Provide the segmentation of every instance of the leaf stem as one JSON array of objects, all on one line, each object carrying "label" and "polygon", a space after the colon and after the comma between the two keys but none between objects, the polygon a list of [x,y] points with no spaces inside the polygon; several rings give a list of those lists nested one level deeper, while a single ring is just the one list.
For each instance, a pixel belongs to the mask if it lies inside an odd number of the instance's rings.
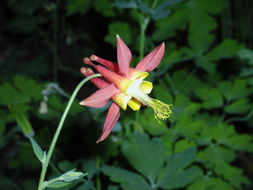
[{"label": "leaf stem", "polygon": [[55,133],[49,149],[47,154],[45,162],[43,162],[42,167],[41,173],[38,186],[38,190],[42,190],[44,188],[43,185],[45,178],[48,166],[53,152],[57,141],[63,126],[64,122],[72,104],[78,92],[83,85],[88,81],[93,78],[102,76],[99,74],[94,74],[84,79],[78,84],[73,93],[65,109],[58,126]]}]

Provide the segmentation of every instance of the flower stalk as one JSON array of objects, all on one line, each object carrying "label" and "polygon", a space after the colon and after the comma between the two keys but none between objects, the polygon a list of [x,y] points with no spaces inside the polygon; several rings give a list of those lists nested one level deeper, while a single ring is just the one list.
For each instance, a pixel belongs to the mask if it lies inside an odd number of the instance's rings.
[{"label": "flower stalk", "polygon": [[[139,54],[140,52],[139,56],[139,60],[143,59],[144,55],[145,41],[145,36],[147,35],[145,35],[147,27],[150,21],[150,16],[147,16],[145,17],[142,12],[140,18],[140,39]],[[151,8],[154,9],[158,1],[159,0],[154,0],[152,4]]]},{"label": "flower stalk", "polygon": [[96,74],[89,76],[82,80],[76,87],[71,97],[70,98],[68,103],[65,109],[58,126],[55,133],[49,149],[45,160],[42,164],[42,168],[38,186],[38,190],[43,190],[44,188],[43,183],[44,183],[47,170],[48,166],[50,162],[51,157],[55,147],[61,131],[67,115],[74,100],[77,94],[80,89],[85,83],[93,78],[102,76],[100,75],[102,74]]}]

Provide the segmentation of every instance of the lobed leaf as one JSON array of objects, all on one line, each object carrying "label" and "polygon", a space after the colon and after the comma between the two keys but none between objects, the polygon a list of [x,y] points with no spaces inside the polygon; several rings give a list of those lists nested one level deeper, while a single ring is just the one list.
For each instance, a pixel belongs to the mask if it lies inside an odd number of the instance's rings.
[{"label": "lobed leaf", "polygon": [[167,189],[174,189],[183,187],[192,182],[193,180],[202,175],[202,171],[198,168],[196,167],[192,167],[185,169],[187,167],[195,160],[196,148],[192,148],[182,152],[178,153],[169,157],[165,166],[161,171],[157,179],[157,185],[160,187]]},{"label": "lobed leaf", "polygon": [[195,189],[202,190],[206,190],[210,189],[217,190],[234,190],[234,188],[228,183],[219,178],[211,177],[207,177],[209,176],[202,178],[201,178],[197,180],[186,189],[189,190],[197,190]]},{"label": "lobed leaf", "polygon": [[223,99],[220,92],[217,89],[213,88],[200,88],[195,92],[196,96],[198,96],[202,101],[202,106],[207,109],[217,108],[222,106],[223,104]]},{"label": "lobed leaf", "polygon": [[144,134],[140,134],[139,133],[132,135],[129,140],[123,143],[122,148],[123,155],[124,155],[132,166],[144,176],[152,182],[154,182],[159,172],[163,166],[166,159],[166,151],[164,146],[160,139],[156,138],[149,140],[148,136]]},{"label": "lobed leaf", "polygon": [[247,113],[251,108],[252,110],[253,106],[248,99],[244,98],[240,99],[234,101],[225,107],[224,110],[226,113],[233,114],[240,114]]},{"label": "lobed leaf", "polygon": [[106,175],[110,176],[110,178],[112,181],[121,183],[121,186],[126,190],[150,190],[152,189],[143,177],[137,174],[124,169],[106,165],[102,167],[102,172]]},{"label": "lobed leaf", "polygon": [[249,185],[249,179],[243,175],[243,170],[230,165],[227,163],[221,160],[220,162],[216,163],[214,170],[216,173],[218,175],[222,177],[228,181],[229,181],[229,183],[237,189],[241,189],[243,184],[245,185]]}]

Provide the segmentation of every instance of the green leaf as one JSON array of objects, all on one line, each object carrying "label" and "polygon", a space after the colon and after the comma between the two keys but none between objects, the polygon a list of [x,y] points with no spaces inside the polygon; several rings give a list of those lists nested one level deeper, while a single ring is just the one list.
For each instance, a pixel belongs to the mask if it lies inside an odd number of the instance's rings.
[{"label": "green leaf", "polygon": [[250,65],[253,65],[253,51],[249,49],[241,49],[241,50],[238,54],[238,55],[241,59],[245,59],[248,60]]},{"label": "green leaf", "polygon": [[173,99],[172,97],[172,93],[171,93],[169,88],[164,82],[160,81],[155,87],[154,92],[155,97],[160,100],[169,104],[171,104]]},{"label": "green leaf", "polygon": [[187,167],[194,161],[195,157],[196,150],[197,149],[193,148],[187,150],[183,152],[178,153],[169,157],[165,166],[161,171],[157,179],[158,186],[162,188],[169,189],[174,189],[183,187],[192,182],[195,178],[199,177],[203,174],[202,173],[200,169],[196,167],[190,167],[186,169],[185,168]]},{"label": "green leaf", "polygon": [[189,35],[188,39],[191,46],[195,49],[197,49],[204,52],[209,45],[213,39],[212,35],[209,33],[216,27],[216,23],[215,20],[211,14],[215,15],[220,13],[222,10],[224,6],[224,1],[216,0],[212,1],[204,0],[193,0],[185,4],[187,9],[189,22],[190,22]]},{"label": "green leaf", "polygon": [[170,8],[172,6],[176,4],[181,2],[183,0],[168,0],[170,1],[165,1],[165,2],[159,5],[154,9],[151,9],[150,14],[151,12],[151,17],[155,20],[163,19],[164,18],[169,17],[167,16],[171,13]]},{"label": "green leaf", "polygon": [[87,175],[87,173],[77,172],[76,172],[74,168],[73,170],[71,170],[63,174],[59,177],[58,178],[59,180],[67,182],[71,182],[79,179]]},{"label": "green leaf", "polygon": [[253,68],[251,67],[245,67],[241,69],[240,73],[240,77],[246,77],[253,76]]},{"label": "green leaf", "polygon": [[43,151],[36,141],[31,137],[29,137],[31,143],[33,148],[33,150],[35,154],[42,164],[43,163],[44,163],[46,159],[46,152],[43,152]]},{"label": "green leaf", "polygon": [[233,136],[232,136],[225,140],[223,143],[232,149],[234,149],[240,151],[246,151],[253,152],[253,137],[247,134],[238,134]]},{"label": "green leaf", "polygon": [[155,138],[151,140],[144,134],[138,134],[138,133],[131,136],[130,135],[130,140],[123,143],[122,147],[122,151],[124,155],[133,167],[143,175],[149,179],[149,181],[154,182],[156,177],[163,166],[164,162],[166,158],[166,151],[164,146],[160,139],[156,138]]},{"label": "green leaf", "polygon": [[178,112],[180,111],[184,111],[185,110],[183,109],[187,107],[193,103],[188,96],[187,96],[183,94],[178,94],[175,98],[175,102],[174,102],[176,109],[179,109]]},{"label": "green leaf", "polygon": [[229,95],[228,100],[232,100],[242,98],[248,96],[251,92],[252,94],[252,89],[247,86],[247,80],[240,79],[236,79],[238,80],[235,80],[232,86],[231,93]]},{"label": "green leaf", "polygon": [[28,78],[24,76],[19,75],[15,75],[13,79],[14,84],[17,89],[22,93],[28,97],[30,97],[35,100],[40,100],[42,97],[41,93],[43,89],[43,85],[37,83],[37,82],[30,78]]},{"label": "green leaf", "polygon": [[117,34],[123,39],[126,44],[131,44],[133,40],[132,35],[132,31],[128,23],[124,22],[114,22],[110,24],[109,23],[108,33],[105,38],[105,41],[115,46],[116,43],[115,42],[116,36]]},{"label": "green leaf", "polygon": [[224,144],[228,138],[229,139],[231,137],[236,135],[236,133],[234,127],[235,126],[224,124],[226,123],[218,123],[220,124],[216,125],[212,128],[212,132],[210,134],[215,141],[220,144]]},{"label": "green leaf", "polygon": [[195,114],[200,110],[201,106],[200,104],[194,103],[191,104],[187,106],[183,107],[176,106],[178,105],[178,100],[180,99],[176,99],[177,102],[174,107],[175,107],[174,110],[175,113],[174,117],[176,121],[179,121],[185,118],[186,117],[191,116]]},{"label": "green leaf", "polygon": [[110,17],[115,16],[115,12],[114,12],[112,7],[111,2],[110,0],[95,0],[94,3],[95,10],[103,14],[103,16],[108,17]]},{"label": "green leaf", "polygon": [[34,136],[34,131],[31,124],[26,115],[24,110],[18,106],[12,106],[11,108],[10,106],[11,115],[15,118],[18,125],[23,133],[26,137],[30,137]]},{"label": "green leaf", "polygon": [[240,99],[236,100],[225,107],[224,110],[226,113],[235,114],[242,114],[248,112],[253,106],[252,104],[250,104],[248,99],[242,98],[244,99]]},{"label": "green leaf", "polygon": [[196,145],[194,141],[191,141],[186,139],[182,139],[182,140],[177,141],[175,145],[175,151],[176,153],[184,151],[188,149],[196,147]]},{"label": "green leaf", "polygon": [[186,11],[183,9],[177,9],[175,12],[168,17],[164,19],[160,20],[155,23],[156,30],[153,32],[152,37],[153,40],[159,42],[164,40],[177,34],[176,31],[177,30],[179,29],[182,30],[186,28],[187,18],[187,11]]},{"label": "green leaf", "polygon": [[161,135],[161,139],[163,143],[166,148],[166,152],[168,153],[168,156],[172,154],[173,150],[174,142],[177,138],[177,137],[173,130],[170,128],[162,137]]},{"label": "green leaf", "polygon": [[155,119],[153,110],[151,109],[145,109],[142,113],[140,119],[139,117],[138,124],[139,124],[146,130],[151,134],[154,135],[159,135],[163,134],[167,132],[168,128],[164,121],[160,121],[160,123]]},{"label": "green leaf", "polygon": [[164,54],[164,56],[159,65],[159,69],[154,72],[150,77],[151,79],[156,78],[156,79],[162,75],[168,73],[168,71],[172,68],[177,64],[184,61],[185,60],[189,59],[188,58],[184,56],[180,50],[174,50],[173,51],[174,47],[167,47],[170,49],[170,53],[168,54]]},{"label": "green leaf", "polygon": [[166,77],[166,81],[169,83],[173,90],[175,94],[184,93],[188,95],[189,95],[193,92],[198,88],[204,87],[204,83],[198,79],[194,76],[194,71],[190,72],[189,72],[185,70],[179,70],[181,71],[174,72],[171,78],[167,74]]},{"label": "green leaf", "polygon": [[109,185],[108,189],[106,190],[119,190],[119,187],[113,185]]},{"label": "green leaf", "polygon": [[213,62],[209,60],[208,59],[205,55],[199,55],[195,60],[195,64],[206,71],[211,74],[214,74],[216,70],[216,66],[218,66]]},{"label": "green leaf", "polygon": [[112,3],[112,5],[118,8],[123,8],[121,9],[126,8],[137,9],[138,7],[137,3],[135,2],[137,1],[120,1]]},{"label": "green leaf", "polygon": [[[201,161],[206,163],[208,167],[212,167],[211,166],[216,164],[223,160],[227,162],[230,162],[234,160],[236,156],[234,151],[230,149],[215,145],[211,145],[211,146],[206,148],[203,150],[198,152],[198,157]],[[211,158],[213,159],[210,159]]]},{"label": "green leaf", "polygon": [[13,81],[12,83],[7,82],[3,82],[0,87],[0,104],[7,105],[5,104],[10,104],[25,103],[31,101],[31,99],[37,100],[41,99],[41,92],[43,88],[42,85],[41,85],[37,83],[32,79],[23,76],[18,75],[14,76]]},{"label": "green leaf", "polygon": [[222,160],[216,164],[214,169],[216,174],[222,177],[228,181],[229,181],[229,183],[237,189],[241,189],[243,184],[245,185],[249,185],[249,179],[243,175],[243,170],[230,165]]},{"label": "green leaf", "polygon": [[[196,122],[196,127],[200,127],[199,130],[198,132],[197,130],[197,136],[195,138],[197,142],[198,145],[203,146],[205,145],[208,146],[211,144],[212,144],[212,129],[210,125],[211,124],[206,123],[206,121],[199,121],[201,122]],[[197,117],[201,117],[200,113]],[[202,125],[200,128],[201,123]]]},{"label": "green leaf", "polygon": [[16,120],[19,126],[26,137],[29,137],[34,135],[34,132],[30,123],[26,116],[23,114],[19,114],[21,115],[16,115]]},{"label": "green leaf", "polygon": [[63,161],[59,162],[58,162],[57,166],[59,169],[59,170],[63,171],[67,171],[72,170],[73,167],[74,169],[75,165],[74,164],[66,160]]},{"label": "green leaf", "polygon": [[226,39],[222,42],[215,48],[206,55],[208,59],[212,61],[216,61],[222,58],[230,58],[237,55],[237,54],[243,47],[244,46],[240,44],[236,41],[231,39]]},{"label": "green leaf", "polygon": [[213,139],[215,139],[217,143],[221,144],[230,148],[234,150],[241,151],[248,151],[252,152],[253,150],[253,137],[247,134],[237,134],[234,128],[234,126],[225,124],[223,123],[221,123],[212,128],[212,133]]},{"label": "green leaf", "polygon": [[224,1],[218,0],[211,1],[205,0],[191,0],[193,1],[188,1],[186,4],[186,9],[189,22],[189,35],[188,40],[191,47],[201,53],[203,53],[209,46],[213,40],[213,36],[210,32],[216,28],[216,23],[214,18],[211,14],[215,15],[221,12],[224,6]]},{"label": "green leaf", "polygon": [[67,7],[66,5],[67,10],[67,14],[70,15],[72,15],[78,13],[82,14],[86,13],[89,8],[91,7],[92,3],[92,1],[90,0],[68,0],[67,3]]},{"label": "green leaf", "polygon": [[236,99],[243,98],[250,94],[252,91],[247,85],[247,80],[241,79],[236,79],[233,83],[226,81],[220,82],[218,85],[219,90],[221,91],[223,95],[227,100],[228,101],[234,100]]},{"label": "green leaf", "polygon": [[[175,132],[179,135],[189,139],[195,139],[199,136],[200,130],[201,132],[203,128],[207,128],[208,127],[206,123],[200,120],[195,120],[191,117],[187,117],[187,116],[185,117],[181,117],[181,119],[177,120],[176,124],[175,125]],[[205,139],[206,140],[207,140],[206,136]]]},{"label": "green leaf", "polygon": [[110,178],[112,181],[121,183],[121,187],[122,186],[124,190],[149,190],[153,189],[151,188],[143,177],[137,174],[124,169],[106,165],[102,167],[102,172],[106,175],[110,176]]},{"label": "green leaf", "polygon": [[229,99],[231,91],[232,85],[231,81],[222,81],[218,83],[218,88],[221,93],[222,93],[223,97],[226,97],[224,98]]},{"label": "green leaf", "polygon": [[234,190],[234,188],[228,183],[219,178],[209,177],[205,177],[197,180],[186,189],[189,190]]},{"label": "green leaf", "polygon": [[223,105],[223,101],[222,97],[220,93],[217,89],[213,88],[200,88],[195,92],[196,96],[198,96],[203,102],[202,104],[204,108],[209,109],[221,107]]},{"label": "green leaf", "polygon": [[19,91],[13,87],[13,85],[8,82],[3,82],[0,87],[0,104],[4,105],[8,104],[19,103],[29,101],[29,97],[26,96]]},{"label": "green leaf", "polygon": [[61,188],[67,186],[71,184],[71,182],[73,182],[79,179],[80,179],[86,175],[87,175],[87,173],[77,172],[76,172],[75,169],[71,170],[65,173],[58,177],[52,179],[48,181],[45,181],[43,184],[44,187],[55,188]]},{"label": "green leaf", "polygon": [[53,188],[62,188],[70,185],[71,183],[66,182],[62,181],[55,181],[57,182],[53,182],[49,184],[46,184],[44,181],[44,187]]},{"label": "green leaf", "polygon": [[[214,38],[214,36],[209,32],[216,28],[216,23],[213,17],[208,14],[206,14],[206,12],[199,10],[195,10],[195,6],[199,6],[189,3],[189,11],[191,11],[191,15],[188,15],[190,19],[188,20],[190,21],[189,32],[188,41],[191,47],[195,50],[200,54],[202,54],[210,45]],[[197,0],[195,1],[191,1],[194,2],[198,2]]]},{"label": "green leaf", "polygon": [[220,13],[223,9],[225,4],[223,0],[216,0],[212,1],[204,0],[191,0],[181,5],[179,9],[175,11],[172,15],[164,20],[159,21],[156,26],[158,28],[152,36],[154,40],[163,40],[169,37],[174,36],[178,34],[177,30],[185,30],[187,26],[189,29],[188,34],[188,42],[192,49],[189,51],[187,56],[191,57],[192,54],[196,58],[195,63],[200,67],[211,73],[215,71],[215,64],[214,64],[204,56],[205,52],[209,49],[214,39],[214,36],[211,32],[215,29],[217,25],[214,16]]},{"label": "green leaf", "polygon": [[98,172],[97,162],[96,164],[96,158],[92,158],[94,159],[83,160],[82,165],[84,170],[89,174],[87,176],[89,180],[90,179]]},{"label": "green leaf", "polygon": [[86,181],[79,186],[77,186],[79,187],[74,190],[88,190],[95,189],[95,186],[93,181],[89,180]]}]

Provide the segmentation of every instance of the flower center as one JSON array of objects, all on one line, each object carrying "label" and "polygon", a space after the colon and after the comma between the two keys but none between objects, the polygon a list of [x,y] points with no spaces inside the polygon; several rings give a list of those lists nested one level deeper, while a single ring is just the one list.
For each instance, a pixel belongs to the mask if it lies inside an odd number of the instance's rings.
[{"label": "flower center", "polygon": [[158,119],[164,120],[168,119],[171,115],[172,114],[171,105],[166,104],[160,101],[161,100],[154,99],[150,97],[144,92],[140,89],[140,86],[143,81],[143,79],[139,79],[135,80],[131,83],[126,92],[126,93],[142,103],[143,104],[149,106],[154,109],[155,118]]}]

